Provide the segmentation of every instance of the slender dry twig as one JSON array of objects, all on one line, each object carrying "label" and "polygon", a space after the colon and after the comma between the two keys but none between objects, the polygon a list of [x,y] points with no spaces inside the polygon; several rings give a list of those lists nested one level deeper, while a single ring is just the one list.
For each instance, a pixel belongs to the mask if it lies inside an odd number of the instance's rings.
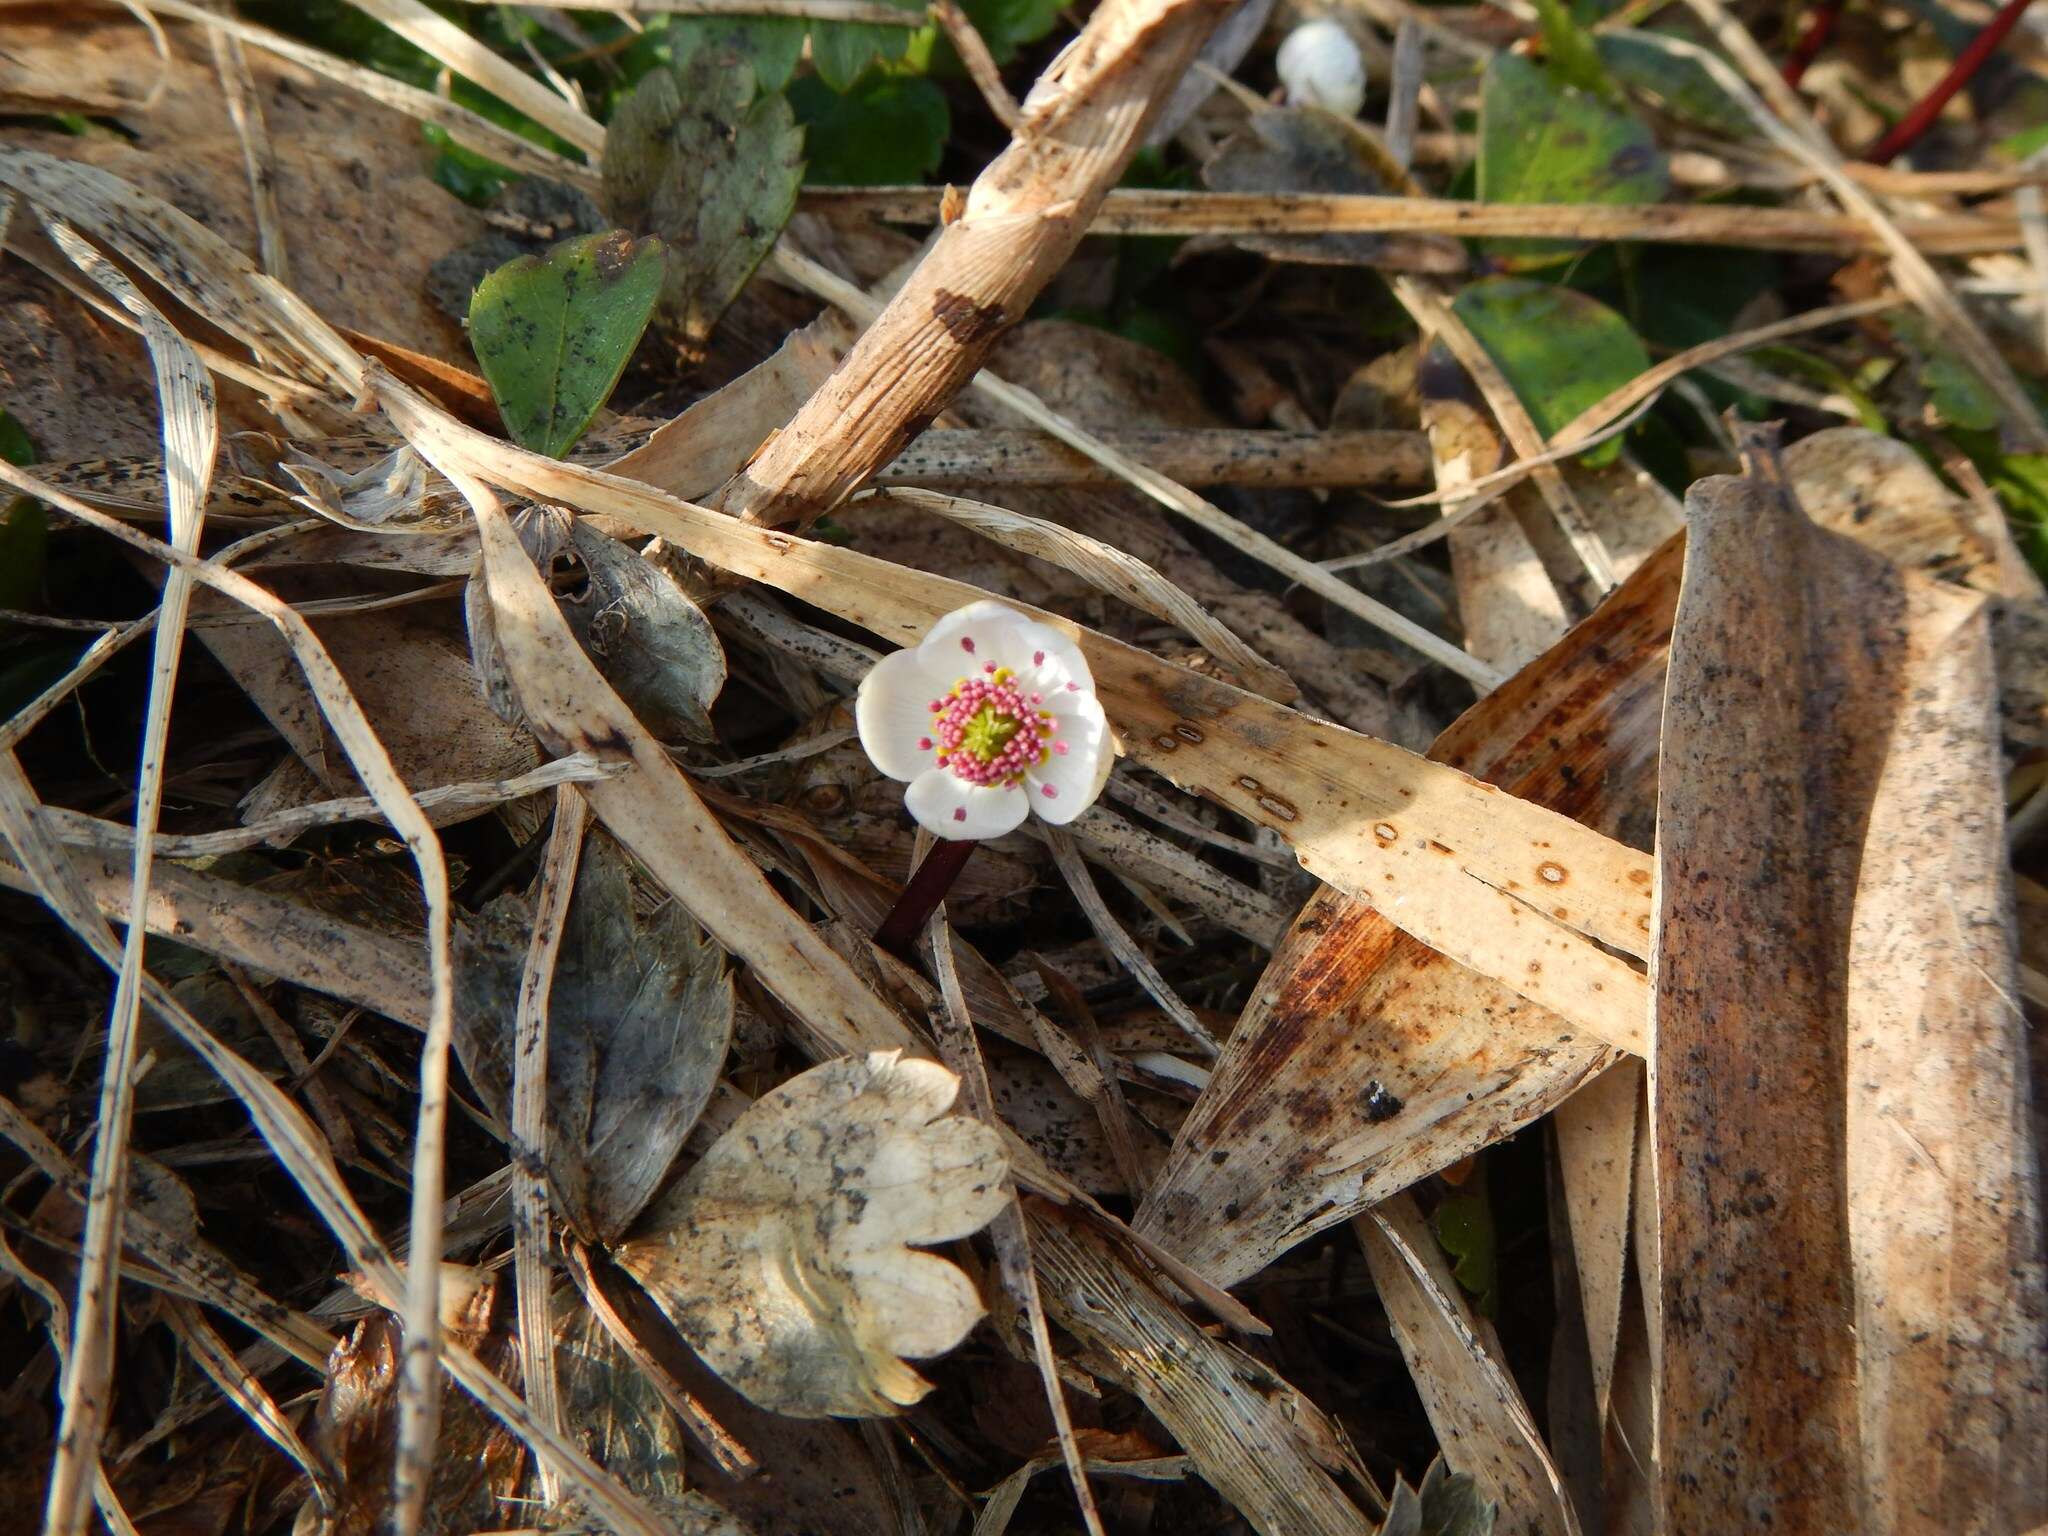
[{"label": "slender dry twig", "polygon": [[[572,786],[559,786],[554,797],[554,817],[536,893],[529,945],[522,970],[515,1020],[511,1121],[514,1254],[522,1383],[538,1422],[559,1433],[561,1413],[550,1312],[551,1285],[547,1257],[550,1215],[546,1177],[546,1107],[550,994],[588,820],[588,805]],[[551,1506],[561,1498],[560,1478],[552,1468],[541,1468],[542,1493]]]},{"label": "slender dry twig", "polygon": [[1005,85],[992,54],[973,22],[956,0],[932,0],[928,10],[952,44],[962,63],[995,118],[1006,130],[1015,131],[1021,120],[1020,108]]},{"label": "slender dry twig", "polygon": [[[1097,208],[1088,232],[1098,234],[1199,235],[1373,233],[1443,234],[1464,238],[1555,238],[1579,241],[1629,241],[1855,255],[1891,248],[1859,217],[1797,209],[1705,204],[1584,205],[1566,204],[1492,204],[1437,198],[1301,192],[1273,193],[1116,189]],[[1899,236],[1928,255],[1972,255],[2013,250],[2020,243],[2017,223],[2010,215],[1970,213],[1897,221]],[[807,210],[905,223],[937,223],[940,211],[940,189],[917,187],[807,188],[800,203]]]},{"label": "slender dry twig", "polygon": [[221,28],[209,32],[216,69],[229,114],[242,146],[258,240],[259,262],[265,272],[281,283],[290,284],[289,260],[283,222],[276,197],[277,167],[260,98],[241,38]]}]

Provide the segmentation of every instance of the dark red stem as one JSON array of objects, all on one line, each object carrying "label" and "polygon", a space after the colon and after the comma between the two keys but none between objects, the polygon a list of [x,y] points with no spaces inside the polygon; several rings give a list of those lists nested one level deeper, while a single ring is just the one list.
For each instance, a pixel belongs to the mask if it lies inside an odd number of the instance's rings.
[{"label": "dark red stem", "polygon": [[912,874],[897,901],[876,932],[875,941],[884,950],[907,963],[913,963],[914,946],[930,918],[947,893],[977,844],[975,840],[940,840]]},{"label": "dark red stem", "polygon": [[1995,17],[1965,46],[1941,81],[1918,102],[1864,156],[1869,163],[1885,165],[1916,143],[1931,127],[1948,102],[1973,78],[2013,29],[2032,0],[2008,0]]},{"label": "dark red stem", "polygon": [[1783,77],[1788,85],[1797,87],[1803,75],[1832,37],[1844,7],[1844,0],[1823,0],[1815,9],[1809,24],[1783,67]]}]

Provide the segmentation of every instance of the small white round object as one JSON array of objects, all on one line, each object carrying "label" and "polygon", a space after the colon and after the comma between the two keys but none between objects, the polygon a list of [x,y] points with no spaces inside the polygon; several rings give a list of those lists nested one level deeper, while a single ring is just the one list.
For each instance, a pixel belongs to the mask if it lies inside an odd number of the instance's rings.
[{"label": "small white round object", "polygon": [[1348,117],[1357,115],[1365,100],[1365,66],[1360,50],[1347,31],[1337,22],[1323,18],[1306,23],[1290,33],[1279,48],[1275,64],[1290,105],[1314,106]]}]

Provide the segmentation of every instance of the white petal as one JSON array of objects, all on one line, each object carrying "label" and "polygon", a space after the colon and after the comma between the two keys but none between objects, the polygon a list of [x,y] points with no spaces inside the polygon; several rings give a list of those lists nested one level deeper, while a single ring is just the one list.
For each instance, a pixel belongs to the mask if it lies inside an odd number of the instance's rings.
[{"label": "white petal", "polygon": [[[1016,626],[1030,622],[1012,607],[991,599],[983,599],[947,614],[936,623],[919,646],[934,658],[944,657],[943,665],[965,663],[970,655],[977,664],[994,659],[1001,665],[1016,665],[1014,661],[996,656],[990,646],[998,633],[1006,638],[1014,633]],[[963,639],[973,641],[972,650],[961,644]]]},{"label": "white petal", "polygon": [[933,766],[933,751],[920,749],[917,742],[930,736],[930,703],[948,692],[959,674],[944,675],[918,649],[895,651],[871,669],[858,688],[855,712],[857,729],[862,745],[878,769],[891,778],[908,782]]},{"label": "white petal", "polygon": [[[1070,711],[1058,714],[1054,753],[1037,767],[1025,770],[1031,810],[1049,823],[1063,825],[1074,820],[1100,797],[1115,757],[1103,712],[1090,694],[1073,696],[1082,701]],[[1069,749],[1063,754],[1056,749],[1062,743]]]},{"label": "white petal", "polygon": [[906,805],[917,822],[938,837],[954,840],[996,838],[1016,829],[1026,817],[1030,807],[1023,786],[984,787],[971,785],[947,770],[931,768],[914,779],[905,795]]}]

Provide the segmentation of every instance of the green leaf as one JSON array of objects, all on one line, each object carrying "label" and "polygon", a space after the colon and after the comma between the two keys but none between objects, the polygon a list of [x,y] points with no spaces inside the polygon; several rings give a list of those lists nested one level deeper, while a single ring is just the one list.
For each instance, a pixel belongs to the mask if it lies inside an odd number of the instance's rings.
[{"label": "green leaf", "polygon": [[909,28],[862,23],[812,22],[810,32],[812,61],[820,76],[833,90],[846,91],[855,85],[874,63],[900,60],[908,49],[911,33]]},{"label": "green leaf", "polygon": [[945,96],[937,87],[922,78],[875,76],[844,93],[833,92],[815,77],[795,81],[788,94],[811,151],[806,180],[815,185],[879,185],[920,182],[937,168],[950,131],[950,115]]},{"label": "green leaf", "polygon": [[998,65],[1009,64],[1023,45],[1036,42],[1048,35],[1060,23],[1062,8],[1061,0],[964,0],[963,8],[976,27]]},{"label": "green leaf", "polygon": [[1588,91],[1616,105],[1620,105],[1620,91],[1609,75],[1593,35],[1583,28],[1563,0],[1535,0],[1546,57],[1559,78],[1568,84]]},{"label": "green leaf", "polygon": [[609,397],[646,326],[662,288],[664,269],[662,242],[615,231],[564,241],[541,256],[523,256],[496,270],[477,287],[469,311],[470,339],[509,433],[524,447],[559,458],[568,451]]},{"label": "green leaf", "polygon": [[1893,319],[1891,328],[1915,358],[1915,376],[1938,420],[1948,426],[1974,432],[1996,430],[2004,414],[1998,399],[1975,372],[1939,340],[1932,326],[1917,314],[1900,314]]},{"label": "green leaf", "polygon": [[1451,1472],[1440,1456],[1429,1467],[1419,1492],[1397,1474],[1388,1513],[1376,1536],[1492,1536],[1499,1506],[1485,1500],[1471,1475]]},{"label": "green leaf", "polygon": [[2016,540],[2035,571],[2048,579],[2048,454],[2007,454],[2000,449],[1996,430],[1951,432],[1951,436],[1970,458],[2005,509]]},{"label": "green leaf", "polygon": [[704,49],[745,60],[751,66],[762,94],[783,90],[788,84],[801,57],[809,25],[802,17],[674,16],[660,34],[669,40],[671,62],[680,67]]},{"label": "green leaf", "polygon": [[[47,546],[47,513],[40,502],[28,496],[12,496],[0,504],[0,607],[29,611],[42,603]],[[20,467],[36,462],[37,454],[28,433],[10,413],[0,408],[0,458]]]},{"label": "green leaf", "polygon": [[[1554,69],[1505,52],[1490,64],[1482,95],[1477,181],[1478,199],[1493,203],[1642,203],[1659,201],[1668,187],[1668,170],[1647,126],[1640,119],[1566,83]],[[1577,246],[1552,239],[1491,242],[1489,248],[1511,268],[1540,266],[1567,259]]]},{"label": "green leaf", "polygon": [[1698,59],[1661,48],[1653,37],[1630,31],[1600,34],[1595,41],[1601,61],[1614,78],[1654,99],[1673,119],[1738,142],[1752,137],[1756,127],[1748,111],[1726,94]]},{"label": "green leaf", "polygon": [[680,66],[652,70],[620,105],[608,127],[601,198],[608,214],[626,227],[659,235],[670,247],[662,311],[688,345],[701,344],[772,245],[794,209],[803,174],[803,136],[787,100],[779,94],[757,95],[754,73],[723,49],[701,48]]},{"label": "green leaf", "polygon": [[1459,1193],[1448,1197],[1435,1211],[1432,1222],[1438,1241],[1454,1261],[1453,1275],[1474,1300],[1481,1314],[1491,1314],[1497,1279],[1495,1229],[1490,1209],[1483,1195]]},{"label": "green leaf", "polygon": [[[1651,365],[1645,347],[1620,314],[1581,292],[1530,279],[1497,276],[1468,285],[1453,302],[1455,310],[1505,374],[1540,430],[1547,436]],[[1612,439],[1581,456],[1590,464],[1609,463],[1620,451],[1619,439]]]}]

